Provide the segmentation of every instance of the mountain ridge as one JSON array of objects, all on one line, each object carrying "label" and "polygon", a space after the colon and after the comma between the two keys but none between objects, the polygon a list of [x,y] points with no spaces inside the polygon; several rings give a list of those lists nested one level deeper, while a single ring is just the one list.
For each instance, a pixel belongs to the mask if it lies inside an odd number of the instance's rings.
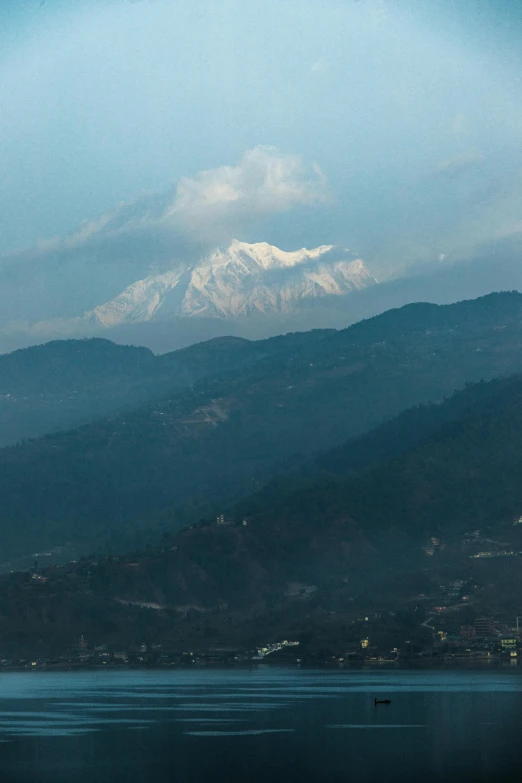
[{"label": "mountain ridge", "polygon": [[[116,302],[114,314],[107,310],[107,316],[126,321],[112,326],[101,326],[92,310],[115,301],[129,287],[143,288],[143,280],[195,264],[194,259],[184,264],[165,243],[154,267],[154,254],[147,264],[134,265],[132,257],[119,259],[119,263],[104,270],[97,269],[95,290],[79,283],[87,272],[92,278],[94,258],[87,264],[71,257],[64,260],[61,277],[49,283],[41,266],[32,267],[29,288],[19,266],[1,270],[4,296],[0,329],[0,344],[4,352],[47,340],[103,335],[118,343],[146,345],[156,352],[164,353],[215,337],[231,334],[257,340],[287,332],[323,328],[343,329],[351,324],[412,302],[425,301],[444,304],[486,295],[493,290],[522,289],[522,273],[519,261],[522,241],[520,233],[517,238],[479,247],[473,257],[466,259],[451,258],[404,270],[404,276],[386,279],[340,295],[323,294],[301,298],[295,307],[289,310],[276,300],[276,309],[265,314],[257,310],[229,319],[202,312],[195,316],[173,314],[180,303],[175,296],[168,308],[156,308],[165,291],[154,294],[152,280],[151,298],[137,305],[135,320],[123,318],[130,301]],[[268,270],[268,277],[295,273],[290,269]],[[184,288],[184,283],[171,290],[170,296]],[[272,309],[275,302],[268,297],[266,303]],[[166,281],[156,283],[164,290]],[[331,251],[324,256],[333,261]]]},{"label": "mountain ridge", "polygon": [[251,244],[234,240],[225,251],[217,249],[192,266],[178,265],[171,270],[151,275],[130,285],[116,298],[98,306],[81,317],[82,321],[107,327],[179,316],[194,317],[235,318],[253,313],[288,312],[302,300],[319,296],[342,295],[377,283],[361,259],[349,251],[328,245],[288,252],[264,242]]},{"label": "mountain ridge", "polygon": [[[223,525],[210,517],[176,534],[165,532],[160,543],[114,556],[98,553],[56,568],[0,576],[0,608],[3,629],[2,644],[11,651],[51,650],[63,653],[74,635],[86,634],[92,644],[133,644],[154,639],[170,650],[207,650],[217,643],[249,650],[276,634],[306,643],[335,641],[336,655],[345,654],[347,636],[359,649],[364,616],[373,613],[372,644],[382,626],[430,646],[431,632],[420,625],[428,616],[422,600],[438,601],[437,592],[457,578],[466,586],[466,599],[455,599],[458,615],[443,616],[453,627],[492,609],[509,622],[518,607],[521,570],[517,567],[522,531],[517,522],[522,508],[522,443],[518,435],[522,426],[522,375],[469,386],[441,404],[426,406],[420,413],[426,436],[378,465],[355,475],[310,481],[256,508],[248,502],[225,515]],[[409,411],[388,425],[409,438],[410,417],[419,422],[419,412]],[[475,559],[485,543],[503,557]],[[364,448],[364,439],[343,446],[347,453]],[[321,660],[332,660],[323,650]]]},{"label": "mountain ridge", "polygon": [[[163,529],[181,527],[251,495],[289,465],[320,450],[341,446],[348,438],[361,435],[413,405],[442,400],[466,383],[522,371],[522,294],[499,294],[452,306],[410,306],[339,332],[321,331],[272,338],[259,344],[233,341],[200,347],[182,357],[189,385],[155,397],[137,408],[120,412],[74,430],[44,437],[21,446],[0,449],[0,490],[3,500],[0,510],[5,555],[30,549],[75,542],[79,547],[123,547]],[[180,358],[175,354],[158,357],[162,368],[173,362],[178,372]],[[213,372],[198,378],[189,363],[193,361],[195,370],[215,361]],[[212,359],[221,345],[223,356]]]}]

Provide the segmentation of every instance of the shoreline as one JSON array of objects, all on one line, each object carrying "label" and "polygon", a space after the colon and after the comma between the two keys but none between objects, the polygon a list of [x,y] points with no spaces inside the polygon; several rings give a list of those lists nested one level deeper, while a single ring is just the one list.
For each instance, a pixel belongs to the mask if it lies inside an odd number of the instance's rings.
[{"label": "shoreline", "polygon": [[292,670],[337,673],[356,671],[439,671],[464,669],[482,671],[487,668],[507,670],[514,672],[518,670],[518,661],[498,657],[474,660],[456,660],[436,662],[413,662],[401,663],[379,662],[344,664],[321,663],[295,664],[283,662],[256,662],[251,665],[245,662],[227,662],[183,664],[174,663],[145,665],[132,663],[88,664],[81,662],[66,662],[54,664],[8,666],[0,669],[0,674],[36,672],[41,673],[104,671],[176,671],[229,670],[250,671],[272,669]]}]

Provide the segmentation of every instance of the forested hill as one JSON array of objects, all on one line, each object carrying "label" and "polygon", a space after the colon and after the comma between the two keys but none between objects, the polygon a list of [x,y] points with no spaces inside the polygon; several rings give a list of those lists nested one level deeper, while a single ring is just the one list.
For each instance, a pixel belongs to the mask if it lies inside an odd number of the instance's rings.
[{"label": "forested hill", "polygon": [[[409,569],[421,569],[421,547],[429,537],[439,536],[449,543],[478,528],[489,529],[503,537],[522,512],[522,376],[473,385],[442,404],[427,406],[415,414],[415,421],[427,435],[414,446],[369,470],[347,474],[340,462],[337,474],[315,480],[307,479],[286,494],[268,491],[224,515],[231,525],[221,527],[211,518],[175,535],[164,534],[162,548],[145,550],[124,558],[140,564],[135,579],[118,563],[107,575],[116,594],[135,601],[156,601],[164,605],[195,604],[209,607],[224,603],[248,608],[259,603],[268,594],[283,596],[288,582],[295,581],[331,587],[355,579],[371,588],[371,569],[402,567],[414,553]],[[401,416],[394,423],[408,435],[408,416]],[[365,437],[357,440],[358,448],[364,445]],[[374,433],[366,436],[370,444]],[[373,596],[378,602],[385,596]]]},{"label": "forested hill", "polygon": [[241,514],[258,512],[264,508],[271,508],[275,502],[279,502],[296,492],[330,479],[337,481],[378,468],[414,448],[447,425],[461,420],[470,415],[482,415],[504,405],[506,389],[518,384],[519,376],[513,375],[506,378],[495,379],[489,382],[466,383],[464,389],[457,391],[441,403],[431,403],[414,406],[364,434],[350,439],[341,445],[328,450],[321,451],[300,460],[270,481],[257,493],[246,500]]},{"label": "forested hill", "polygon": [[259,354],[266,355],[279,350],[279,342],[269,341],[253,343],[242,338],[217,338],[159,357],[146,348],[118,345],[101,338],[55,341],[0,356],[0,446],[10,445],[19,441],[74,427],[131,409],[158,399],[181,389],[190,389],[202,377],[228,371],[254,360]]},{"label": "forested hill", "polygon": [[433,535],[455,535],[477,528],[502,525],[522,514],[522,376],[513,377],[469,386],[441,404],[412,409],[364,436],[322,455],[307,465],[306,473],[300,478],[294,473],[271,483],[255,496],[240,506],[237,515],[249,514],[264,521],[276,519],[280,525],[297,520],[304,526],[330,524],[336,519],[351,518],[370,540],[375,541],[392,533],[420,540]]},{"label": "forested hill", "polygon": [[[160,526],[180,527],[251,495],[273,476],[318,450],[339,446],[349,438],[362,434],[413,405],[441,400],[468,382],[522,371],[522,295],[508,292],[450,306],[413,305],[387,313],[340,332],[322,331],[288,335],[257,343],[233,340],[216,341],[153,359],[165,377],[170,372],[191,385],[161,393],[160,383],[151,383],[156,395],[148,405],[77,428],[0,451],[0,519],[4,557],[70,543],[87,549],[128,546],[145,532]],[[139,362],[150,363],[150,354],[139,354]]]},{"label": "forested hill", "polygon": [[[4,647],[11,650],[64,649],[73,637],[86,632],[95,643],[136,643],[141,638],[160,640],[177,649],[192,645],[259,643],[260,635],[297,629],[329,626],[342,639],[346,631],[344,621],[373,606],[376,612],[409,608],[412,596],[459,575],[479,587],[473,598],[475,615],[487,600],[502,606],[511,617],[518,607],[520,578],[517,557],[512,557],[502,581],[507,598],[489,586],[482,598],[481,585],[488,587],[491,572],[469,556],[469,544],[464,543],[479,527],[494,539],[487,545],[521,549],[521,526],[512,524],[522,513],[522,377],[515,377],[472,386],[440,405],[427,406],[400,417],[386,427],[409,438],[412,422],[424,433],[419,442],[392,458],[354,475],[351,459],[337,461],[337,474],[305,480],[286,495],[273,486],[224,517],[228,524],[218,525],[213,517],[172,535],[164,533],[161,543],[115,557],[98,554],[35,574],[13,574],[0,577],[1,615]],[[422,547],[435,535],[448,546],[446,552],[429,559]],[[357,440],[357,448],[370,455],[376,432]],[[354,444],[343,447],[346,457]],[[421,614],[413,622],[418,629]]]},{"label": "forested hill", "polygon": [[[52,342],[0,356],[0,447],[73,427],[159,400],[180,389],[190,389],[204,377],[235,373],[248,378],[254,364],[259,364],[257,376],[264,375],[269,382],[278,374],[293,370],[301,364],[340,372],[345,365],[351,374],[360,374],[361,368],[353,363],[361,360],[361,350],[370,367],[388,359],[409,360],[408,354],[415,346],[421,350],[452,350],[448,343],[496,329],[518,330],[522,315],[522,295],[512,291],[446,306],[415,304],[387,312],[338,332],[334,330],[316,330],[252,342],[241,338],[218,338],[161,356],[155,356],[148,349],[116,345],[105,339],[65,340]],[[476,363],[488,377],[514,370],[510,356],[487,356]],[[514,335],[509,333],[499,344],[508,346]],[[467,370],[471,380],[477,377],[471,365]],[[439,388],[432,392],[438,398]]]}]

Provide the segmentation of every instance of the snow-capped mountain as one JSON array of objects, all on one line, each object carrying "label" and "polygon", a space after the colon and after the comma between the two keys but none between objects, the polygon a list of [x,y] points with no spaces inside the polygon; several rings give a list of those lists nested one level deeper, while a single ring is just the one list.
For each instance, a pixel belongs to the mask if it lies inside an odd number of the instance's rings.
[{"label": "snow-capped mountain", "polygon": [[310,250],[304,249],[286,252],[266,243],[250,244],[234,240],[226,250],[216,250],[191,267],[178,266],[166,272],[150,275],[125,288],[117,297],[85,313],[82,321],[104,327],[152,321],[163,321],[176,316],[205,317],[226,319],[258,313],[287,313],[297,308],[303,300],[330,295],[342,295],[377,283],[360,258],[346,249],[325,245]]}]

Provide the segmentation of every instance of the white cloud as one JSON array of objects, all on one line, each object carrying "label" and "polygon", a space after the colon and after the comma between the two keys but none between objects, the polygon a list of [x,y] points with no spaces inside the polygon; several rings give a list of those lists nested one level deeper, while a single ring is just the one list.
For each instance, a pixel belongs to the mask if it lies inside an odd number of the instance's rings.
[{"label": "white cloud", "polygon": [[260,146],[245,153],[237,166],[226,166],[202,172],[195,177],[181,179],[176,188],[173,201],[165,213],[165,219],[172,219],[186,230],[206,233],[209,237],[231,230],[234,234],[243,220],[289,210],[296,206],[317,204],[326,201],[328,193],[325,178],[317,165],[307,169],[300,157],[280,154],[276,148]]},{"label": "white cloud", "polygon": [[161,273],[180,264],[189,267],[216,246],[227,246],[234,237],[246,239],[272,215],[308,205],[320,204],[329,198],[326,180],[317,165],[308,166],[297,156],[283,154],[271,147],[257,147],[243,154],[237,165],[223,166],[183,178],[168,191],[147,193],[132,202],[122,204],[93,221],[86,221],[68,236],[45,239],[24,252],[0,257],[0,327],[16,321],[32,323],[73,317],[111,299],[129,285],[151,273]]},{"label": "white cloud", "polygon": [[201,172],[192,177],[184,177],[169,191],[162,193],[148,193],[132,202],[122,204],[96,220],[83,223],[76,231],[66,237],[41,240],[33,250],[38,255],[91,247],[110,240],[122,241],[130,235],[146,246],[146,238],[152,234],[171,236],[174,246],[177,238],[185,248],[192,243],[212,245],[227,241],[261,217],[290,210],[298,206],[324,203],[329,197],[326,179],[317,165],[306,166],[301,157],[281,153],[274,147],[259,146],[244,153],[236,166],[227,165]]}]

